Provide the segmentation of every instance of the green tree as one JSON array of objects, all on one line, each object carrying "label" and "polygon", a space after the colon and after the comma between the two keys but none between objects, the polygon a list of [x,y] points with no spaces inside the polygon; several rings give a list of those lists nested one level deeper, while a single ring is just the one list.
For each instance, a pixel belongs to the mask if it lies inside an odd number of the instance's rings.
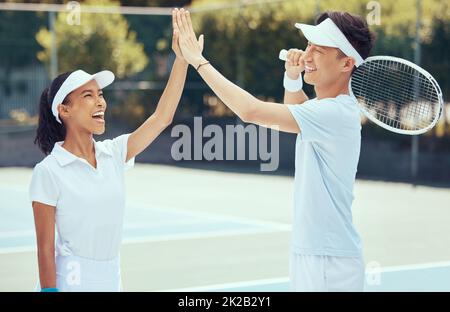
[{"label": "green tree", "polygon": [[[103,14],[81,13],[80,25],[68,23],[68,13],[62,12],[57,15],[55,24],[56,42],[58,57],[58,68],[60,72],[69,71],[75,68],[82,68],[90,72],[95,72],[106,68],[111,70],[120,78],[136,74],[143,70],[148,63],[148,59],[144,51],[143,45],[136,40],[136,33],[130,30],[127,20],[121,14]],[[51,34],[49,30],[42,27],[36,35],[36,40],[45,49],[37,54],[38,59],[49,65],[51,56]],[[83,3],[84,6],[92,5],[119,6],[119,2],[108,0],[95,1],[89,0]]]},{"label": "green tree", "polygon": [[[270,3],[264,2],[253,2],[249,5],[242,1],[208,0],[196,0],[191,4],[195,10],[193,18],[197,32],[205,34],[205,53],[227,77],[239,83],[252,93],[264,97],[274,97],[281,100],[283,92],[281,80],[284,69],[281,62],[277,61],[278,51],[282,48],[304,48],[306,44],[304,37],[294,27],[295,22],[313,23],[318,11],[334,10],[351,12],[365,17],[370,11],[365,0],[320,0],[287,1]],[[369,25],[378,35],[372,55],[391,55],[408,59],[413,61],[416,20],[416,0],[394,1],[380,0],[381,12],[381,25]],[[446,1],[432,0],[422,0],[423,14],[421,36],[423,43],[422,65],[438,78],[446,95],[449,83],[443,76],[447,76],[448,70],[445,66],[448,62],[448,40],[446,36],[449,23],[449,6]],[[307,89],[311,95],[312,89]]]}]

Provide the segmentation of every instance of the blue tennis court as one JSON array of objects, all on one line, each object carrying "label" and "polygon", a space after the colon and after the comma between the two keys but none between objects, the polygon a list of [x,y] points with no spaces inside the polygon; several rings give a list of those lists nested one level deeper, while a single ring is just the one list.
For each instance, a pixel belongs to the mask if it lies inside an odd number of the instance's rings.
[{"label": "blue tennis court", "polygon": [[[122,254],[122,268],[125,291],[289,291],[288,266],[292,211],[292,178],[194,170],[163,166],[138,164],[135,169],[127,173],[127,202],[124,223]],[[366,279],[366,291],[450,291],[450,252],[448,248],[450,231],[445,221],[450,217],[450,211],[441,205],[428,205],[431,201],[441,203],[450,201],[450,190],[443,188],[419,187],[414,188],[405,184],[364,181],[358,180],[355,187],[354,219],[365,243]],[[19,168],[0,168],[0,264],[0,290],[33,291],[37,278],[37,265],[33,217],[27,191],[31,169]],[[224,189],[235,195],[231,198],[224,196]],[[179,190],[175,197],[172,192],[173,187]],[[194,196],[200,189],[202,196]]]},{"label": "blue tennis court", "polygon": [[[430,264],[415,265],[400,267],[385,268],[376,272],[367,272],[366,276],[365,291],[372,292],[393,292],[410,291],[419,292],[423,291],[444,292],[450,291],[450,263],[428,263]],[[194,288],[177,289],[176,291],[214,291],[237,292],[284,292],[289,291],[289,282],[288,278],[280,278],[276,279],[251,281],[218,285],[211,285],[202,287]]]}]

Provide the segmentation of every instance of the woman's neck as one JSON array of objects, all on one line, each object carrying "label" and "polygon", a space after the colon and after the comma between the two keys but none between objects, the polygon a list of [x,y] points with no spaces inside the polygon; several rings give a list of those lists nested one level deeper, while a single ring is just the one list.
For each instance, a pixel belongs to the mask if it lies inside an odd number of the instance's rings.
[{"label": "woman's neck", "polygon": [[84,133],[69,131],[68,130],[64,142],[62,146],[67,150],[76,156],[82,158],[89,160],[95,157],[95,150],[94,146],[93,135],[88,133]]}]

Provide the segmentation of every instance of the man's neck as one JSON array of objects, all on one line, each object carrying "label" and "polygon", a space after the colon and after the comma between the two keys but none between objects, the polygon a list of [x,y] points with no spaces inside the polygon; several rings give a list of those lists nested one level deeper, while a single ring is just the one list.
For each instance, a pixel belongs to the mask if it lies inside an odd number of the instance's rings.
[{"label": "man's neck", "polygon": [[349,80],[345,79],[340,79],[331,85],[315,86],[314,88],[317,99],[332,98],[334,98],[340,95],[348,95],[349,93]]}]

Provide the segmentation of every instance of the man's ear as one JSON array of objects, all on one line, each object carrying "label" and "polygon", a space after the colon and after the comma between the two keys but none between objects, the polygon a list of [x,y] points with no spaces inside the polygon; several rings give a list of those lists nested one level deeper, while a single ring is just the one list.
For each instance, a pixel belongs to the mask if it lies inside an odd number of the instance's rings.
[{"label": "man's ear", "polygon": [[355,60],[351,57],[345,57],[343,61],[344,61],[342,69],[342,72],[347,72],[352,71],[355,65]]}]

